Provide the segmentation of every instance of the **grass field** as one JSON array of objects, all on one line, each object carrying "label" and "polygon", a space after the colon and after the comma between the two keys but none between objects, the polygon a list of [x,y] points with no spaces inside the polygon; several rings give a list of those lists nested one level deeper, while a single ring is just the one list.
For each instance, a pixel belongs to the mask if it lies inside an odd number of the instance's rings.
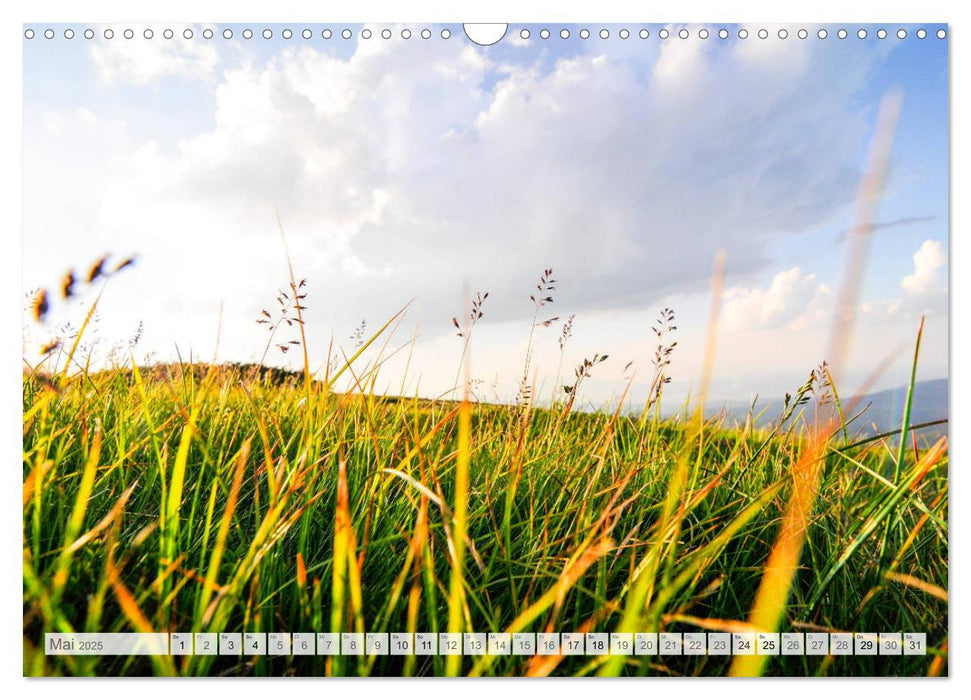
[{"label": "grass field", "polygon": [[[184,674],[189,675],[934,675],[947,673],[947,439],[931,444],[912,431],[863,440],[843,423],[850,411],[820,370],[789,399],[787,412],[771,431],[705,417],[692,404],[666,419],[658,411],[585,413],[569,410],[569,400],[544,408],[375,395],[378,361],[354,357],[321,380],[206,365],[24,374],[23,395],[24,674],[30,675]],[[733,631],[757,629],[786,631],[926,631],[927,657],[758,657],[690,657],[251,657],[119,658],[45,657],[38,647],[44,631]],[[351,391],[333,391],[337,374],[353,378]]]}]

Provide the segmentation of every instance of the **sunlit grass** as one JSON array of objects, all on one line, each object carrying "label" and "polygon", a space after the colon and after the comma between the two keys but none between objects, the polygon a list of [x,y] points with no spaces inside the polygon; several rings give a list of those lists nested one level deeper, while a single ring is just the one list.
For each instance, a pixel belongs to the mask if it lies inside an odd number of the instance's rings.
[{"label": "sunlit grass", "polygon": [[903,450],[897,434],[854,444],[854,429],[836,420],[822,442],[812,437],[819,411],[839,415],[823,372],[792,399],[788,418],[774,430],[732,426],[687,408],[680,416],[601,414],[376,395],[373,390],[381,362],[358,354],[333,372],[353,376],[354,391],[340,393],[301,374],[285,381],[224,366],[184,366],[173,371],[132,367],[54,377],[28,373],[24,376],[24,669],[27,674],[540,674],[725,674],[730,657],[369,657],[194,657],[155,659],[45,657],[37,645],[46,631],[574,631],[737,630],[749,625],[758,589],[789,505],[800,492],[792,478],[812,463],[816,497],[807,509],[808,526],[779,624],[779,630],[927,631],[931,657],[771,657],[759,672],[770,674],[924,675],[946,660],[947,600],[947,447],[909,438]]}]

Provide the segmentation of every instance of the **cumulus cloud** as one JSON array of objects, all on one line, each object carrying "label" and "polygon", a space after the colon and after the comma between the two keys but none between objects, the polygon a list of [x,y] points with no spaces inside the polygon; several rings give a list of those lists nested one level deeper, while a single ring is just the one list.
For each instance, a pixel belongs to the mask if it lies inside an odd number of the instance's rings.
[{"label": "cumulus cloud", "polygon": [[907,294],[915,296],[922,296],[934,291],[940,291],[939,272],[947,263],[947,258],[941,242],[936,240],[925,240],[913,256],[914,266],[914,271],[902,279],[901,287]]},{"label": "cumulus cloud", "polygon": [[738,286],[726,290],[724,297],[723,318],[728,329],[737,331],[799,326],[811,318],[817,318],[826,312],[833,295],[828,286],[818,283],[815,273],[804,273],[798,266],[775,274],[767,288]]},{"label": "cumulus cloud", "polygon": [[[261,345],[253,319],[284,281],[285,268],[273,209],[279,210],[298,275],[309,277],[309,323],[313,354],[324,354],[330,329],[348,333],[364,316],[375,324],[412,298],[425,337],[448,333],[451,317],[461,312],[463,284],[489,292],[488,321],[515,320],[531,312],[527,296],[542,268],[553,267],[557,276],[556,308],[588,312],[652,308],[662,296],[707,290],[714,250],[725,249],[733,278],[758,273],[769,264],[768,242],[818,225],[851,199],[858,176],[855,155],[866,129],[858,98],[873,58],[856,44],[826,45],[788,41],[755,51],[733,42],[667,42],[655,60],[624,45],[585,43],[578,53],[550,60],[544,49],[526,45],[503,57],[461,41],[362,41],[339,52],[305,45],[229,62],[202,42],[113,42],[90,54],[105,81],[145,85],[167,75],[203,77],[214,82],[196,131],[172,144],[161,135],[125,142],[125,161],[74,179],[97,213],[97,227],[106,241],[141,254],[139,306],[156,309],[152,322],[196,329],[208,341],[218,299],[224,300],[222,345],[230,356]],[[733,318],[774,326],[805,316],[820,291],[814,277],[796,269],[778,274],[767,290],[739,288],[730,302]]]},{"label": "cumulus cloud", "polygon": [[213,44],[195,39],[186,40],[179,34],[168,40],[161,36],[161,31],[157,31],[151,40],[139,36],[130,40],[122,38],[120,28],[115,30],[116,38],[92,44],[89,53],[101,79],[108,84],[128,83],[141,86],[147,85],[163,77],[174,75],[207,80],[213,79],[219,60],[219,53]]},{"label": "cumulus cloud", "polygon": [[[710,53],[711,43],[700,41],[672,41],[663,43],[656,63],[653,68],[653,77],[669,89],[690,89],[695,81],[703,79],[704,74],[710,62],[706,55]],[[670,27],[669,31],[676,33],[678,28]]]}]

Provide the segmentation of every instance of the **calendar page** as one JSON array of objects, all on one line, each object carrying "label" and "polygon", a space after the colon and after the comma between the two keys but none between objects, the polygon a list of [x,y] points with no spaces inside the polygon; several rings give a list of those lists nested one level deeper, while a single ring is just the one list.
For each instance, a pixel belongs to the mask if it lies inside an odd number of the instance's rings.
[{"label": "calendar page", "polygon": [[936,23],[328,23],[325,7],[305,22],[128,22],[92,14],[93,21],[29,22],[20,27],[23,62],[22,444],[23,670],[24,676],[357,677],[886,677],[948,676],[949,348],[949,25]]}]

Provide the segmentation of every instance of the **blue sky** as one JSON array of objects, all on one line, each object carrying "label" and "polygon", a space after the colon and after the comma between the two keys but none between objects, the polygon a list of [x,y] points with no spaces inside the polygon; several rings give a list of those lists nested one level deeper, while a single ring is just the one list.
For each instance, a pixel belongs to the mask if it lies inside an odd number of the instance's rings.
[{"label": "blue sky", "polygon": [[[904,24],[908,37],[877,38],[878,25],[846,26],[850,36],[795,36],[801,25],[767,27],[770,38],[737,38],[739,27],[727,25],[730,37],[699,39],[695,24],[688,39],[658,38],[662,25],[647,25],[650,37],[619,38],[620,25],[607,26],[611,37],[579,39],[581,25],[552,26],[550,39],[538,38],[543,25],[511,26],[502,42],[489,48],[472,45],[457,24],[446,41],[436,25],[430,39],[400,37],[403,26],[368,25],[372,38],[342,38],[321,39],[322,25],[309,25],[313,39],[280,37],[285,25],[272,25],[273,39],[240,37],[246,25],[220,25],[208,41],[196,25],[193,40],[162,38],[163,26],[146,26],[112,25],[116,38],[83,39],[81,25],[53,25],[57,39],[39,36],[24,43],[24,283],[26,288],[55,284],[68,267],[82,267],[103,253],[140,255],[137,268],[111,281],[99,313],[100,353],[145,323],[138,353],[169,359],[178,351],[211,356],[222,306],[221,360],[256,360],[266,341],[255,319],[286,279],[273,210],[278,207],[300,276],[308,276],[312,357],[323,363],[330,338],[344,346],[363,317],[375,329],[404,302],[416,298],[395,342],[419,339],[407,379],[409,388],[433,396],[451,385],[460,350],[449,320],[461,311],[463,286],[491,292],[472,350],[473,375],[502,399],[514,393],[532,313],[527,294],[542,268],[553,266],[561,280],[549,316],[578,316],[562,365],[568,368],[595,352],[612,356],[585,390],[594,405],[620,394],[628,361],[648,377],[653,344],[650,325],[662,305],[679,313],[679,342],[671,394],[685,394],[697,383],[707,322],[709,277],[716,249],[727,251],[727,276],[713,395],[724,398],[775,395],[800,384],[808,370],[823,359],[859,182],[880,101],[891,90],[903,96],[891,167],[863,280],[858,326],[845,380],[861,383],[890,349],[911,344],[920,314],[929,316],[920,376],[931,379],[947,375],[948,42]],[[537,331],[536,379],[551,390],[560,358],[557,322]],[[879,387],[903,383],[906,352],[877,381]],[[52,310],[52,327],[83,312],[83,299]],[[405,367],[395,359],[384,370],[388,386],[399,386]],[[53,329],[31,328],[25,355],[33,351]],[[287,365],[291,358],[271,353],[271,362]]]}]

